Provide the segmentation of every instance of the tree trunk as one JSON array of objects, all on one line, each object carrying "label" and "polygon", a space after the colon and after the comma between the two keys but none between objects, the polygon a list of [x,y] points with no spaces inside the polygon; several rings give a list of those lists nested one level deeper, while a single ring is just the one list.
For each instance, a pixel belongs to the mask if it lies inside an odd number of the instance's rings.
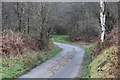
[{"label": "tree trunk", "polygon": [[28,11],[28,19],[27,17],[28,21],[27,26],[28,24],[27,28],[27,32],[29,35],[30,29],[30,21],[29,17],[30,19],[29,14],[29,8]]},{"label": "tree trunk", "polygon": [[22,20],[21,19],[22,17],[20,13],[22,9],[22,5],[21,7],[22,4],[20,4],[20,11],[19,8],[19,2],[17,2],[17,10],[18,14],[17,12],[18,20],[18,27],[17,31],[20,32],[21,32],[21,28]]},{"label": "tree trunk", "polygon": [[104,0],[100,0],[100,8],[101,6],[100,14],[100,18],[102,31],[101,36],[101,40],[103,43],[105,36],[105,9],[103,8],[105,8],[104,4]]}]

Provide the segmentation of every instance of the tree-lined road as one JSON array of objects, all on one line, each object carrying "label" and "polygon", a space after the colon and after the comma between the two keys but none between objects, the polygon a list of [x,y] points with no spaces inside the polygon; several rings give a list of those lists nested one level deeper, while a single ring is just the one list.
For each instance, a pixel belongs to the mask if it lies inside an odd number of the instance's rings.
[{"label": "tree-lined road", "polygon": [[51,59],[41,64],[35,68],[31,70],[31,71],[26,74],[19,77],[20,78],[74,78],[78,76],[79,75],[80,77],[80,72],[82,67],[82,63],[84,54],[84,50],[81,48],[77,46],[66,44],[62,43],[54,42],[56,45],[63,49],[63,50]]}]

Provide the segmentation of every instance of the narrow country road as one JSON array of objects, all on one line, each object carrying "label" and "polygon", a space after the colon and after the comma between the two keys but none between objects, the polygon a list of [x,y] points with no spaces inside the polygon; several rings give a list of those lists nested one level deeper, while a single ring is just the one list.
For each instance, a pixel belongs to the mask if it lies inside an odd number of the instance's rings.
[{"label": "narrow country road", "polygon": [[51,59],[41,64],[35,68],[31,70],[31,71],[26,74],[19,77],[20,78],[74,78],[78,76],[78,73],[80,76],[80,72],[82,67],[82,62],[84,54],[84,52],[82,48],[75,46],[67,44],[62,43],[54,42],[56,45],[63,49],[63,50]]}]

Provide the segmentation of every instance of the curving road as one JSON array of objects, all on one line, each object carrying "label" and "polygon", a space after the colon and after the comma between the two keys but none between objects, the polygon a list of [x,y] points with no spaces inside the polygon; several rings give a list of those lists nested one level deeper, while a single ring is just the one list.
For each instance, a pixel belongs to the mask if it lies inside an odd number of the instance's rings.
[{"label": "curving road", "polygon": [[63,50],[51,59],[41,64],[35,68],[31,70],[31,71],[26,74],[19,77],[20,78],[73,78],[78,77],[78,75],[80,76],[82,66],[82,62],[84,54],[84,52],[82,48],[72,45],[62,43],[54,42],[54,44],[55,44],[61,48],[63,49]]}]

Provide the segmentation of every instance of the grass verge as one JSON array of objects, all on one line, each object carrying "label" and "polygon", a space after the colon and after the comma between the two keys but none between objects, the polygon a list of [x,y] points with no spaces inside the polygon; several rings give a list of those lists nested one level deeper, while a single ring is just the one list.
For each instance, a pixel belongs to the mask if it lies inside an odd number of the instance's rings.
[{"label": "grass verge", "polygon": [[83,63],[82,74],[82,78],[89,78],[90,71],[89,66],[91,62],[91,54],[90,47],[86,48],[83,48],[85,52],[85,55]]},{"label": "grass verge", "polygon": [[69,37],[68,35],[54,35],[50,38],[54,41],[64,43],[70,43],[70,42],[66,40],[70,38]]},{"label": "grass verge", "polygon": [[0,68],[2,71],[2,78],[15,78],[25,73],[31,69],[32,68],[45,61],[49,59],[58,53],[61,49],[57,46],[56,46],[52,49],[47,51],[37,52],[31,52],[27,53],[24,55],[18,56],[7,58],[0,57],[2,58],[2,61],[0,63],[2,64],[2,68],[1,66]]},{"label": "grass verge", "polygon": [[82,45],[92,45],[94,44],[83,42],[80,41],[76,42],[70,42],[69,40],[69,36],[67,35],[53,35],[52,37],[51,35],[51,40],[56,41],[54,42],[59,42],[68,44],[79,45],[77,46]]}]

